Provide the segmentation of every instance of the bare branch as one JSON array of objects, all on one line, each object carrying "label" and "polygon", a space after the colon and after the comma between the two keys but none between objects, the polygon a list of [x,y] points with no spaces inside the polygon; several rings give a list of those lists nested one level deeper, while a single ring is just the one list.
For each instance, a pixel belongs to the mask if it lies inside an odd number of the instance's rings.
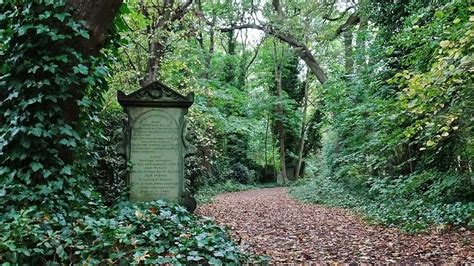
[{"label": "bare branch", "polygon": [[261,41],[259,43],[256,48],[256,50],[251,60],[250,61],[247,65],[245,69],[245,70],[247,73],[249,69],[251,65],[252,65],[258,54],[260,49],[260,47],[265,40],[265,37],[263,37]]}]

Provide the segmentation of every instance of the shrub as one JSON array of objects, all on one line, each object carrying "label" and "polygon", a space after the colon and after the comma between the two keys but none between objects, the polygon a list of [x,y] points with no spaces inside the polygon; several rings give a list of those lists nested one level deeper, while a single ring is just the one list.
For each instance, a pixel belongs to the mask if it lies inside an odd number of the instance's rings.
[{"label": "shrub", "polygon": [[247,184],[251,183],[255,181],[254,176],[255,178],[255,172],[256,171],[250,170],[244,165],[240,163],[237,163],[233,165],[232,164],[230,178],[238,182],[243,184]]}]

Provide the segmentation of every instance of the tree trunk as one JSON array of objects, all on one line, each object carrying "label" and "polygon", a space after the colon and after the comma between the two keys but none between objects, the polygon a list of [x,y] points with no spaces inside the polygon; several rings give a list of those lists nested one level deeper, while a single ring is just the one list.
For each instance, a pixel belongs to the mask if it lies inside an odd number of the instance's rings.
[{"label": "tree trunk", "polygon": [[278,134],[280,147],[280,168],[283,181],[284,185],[287,181],[286,164],[285,160],[286,156],[285,143],[285,129],[283,121],[284,112],[282,103],[280,102],[283,100],[282,93],[282,83],[281,79],[282,77],[281,68],[280,64],[277,63],[275,67],[275,75],[277,91],[277,95],[279,102],[277,105],[276,112],[277,115],[276,126]]},{"label": "tree trunk", "polygon": [[[85,56],[97,55],[105,42],[109,28],[110,28],[122,2],[121,0],[70,0],[66,3],[74,9],[73,14],[74,18],[85,22],[85,26],[89,31],[89,38],[78,37],[74,42],[74,48],[80,52]],[[73,125],[79,121],[80,109],[76,102],[84,97],[85,87],[71,86],[70,93],[73,97],[68,98],[61,106],[64,113],[64,118],[67,123]],[[74,156],[70,150],[66,148],[60,151],[62,159],[67,163],[72,163],[74,160]]]},{"label": "tree trunk", "polygon": [[[268,115],[266,122],[266,127],[264,143],[264,153],[265,169],[268,165],[267,146],[268,139],[269,125],[270,119],[270,115]],[[265,171],[266,173],[266,170]]]},{"label": "tree trunk", "polygon": [[324,84],[327,80],[328,78],[324,71],[316,60],[312,53],[311,52],[306,46],[300,47],[296,47],[294,46],[295,49],[300,58],[305,62],[308,67],[316,77],[321,84]]},{"label": "tree trunk", "polygon": [[89,30],[90,39],[80,38],[78,48],[84,55],[97,55],[101,48],[102,48],[107,36],[107,32],[112,25],[113,20],[122,2],[121,0],[69,0],[68,4],[74,8],[74,17],[85,22],[86,26]]},{"label": "tree trunk", "polygon": [[[153,7],[157,9],[159,19],[151,22],[151,25],[148,30],[151,36],[149,45],[147,68],[141,85],[144,86],[158,79],[159,77],[159,71],[164,55],[165,55],[168,39],[167,33],[171,30],[171,25],[174,21],[179,20],[188,12],[188,8],[191,4],[193,0],[188,0],[184,3],[173,10],[175,0],[164,0],[161,9],[156,5]],[[155,36],[156,32],[162,32],[163,36],[159,37]],[[141,12],[148,13],[144,4]]]},{"label": "tree trunk", "polygon": [[351,75],[353,72],[354,65],[353,54],[353,47],[352,42],[353,36],[351,28],[348,28],[347,30],[343,32],[343,34],[344,42],[343,40],[344,45],[345,61],[345,65],[346,75]]},{"label": "tree trunk", "polygon": [[296,179],[299,178],[300,174],[301,167],[303,159],[303,154],[305,142],[306,126],[307,109],[308,103],[308,80],[306,80],[304,87],[304,97],[303,116],[301,130],[300,135],[300,139],[298,155],[298,159],[296,167],[295,176]]},{"label": "tree trunk", "polygon": [[361,19],[357,33],[356,38],[357,55],[355,64],[357,73],[366,68],[366,62],[367,58],[366,49],[367,36],[368,32],[367,33],[368,24],[365,18],[361,18]]},{"label": "tree trunk", "polygon": [[235,73],[234,64],[233,60],[236,53],[236,40],[234,36],[234,31],[230,31],[228,32],[227,33],[227,56],[225,62],[224,72],[224,76],[226,83],[230,84],[234,84],[235,77]]},{"label": "tree trunk", "polygon": [[209,35],[209,48],[207,56],[206,54],[205,63],[204,76],[207,80],[209,77],[209,76],[211,68],[211,62],[212,56],[214,52],[215,48],[215,35],[214,28],[216,19],[216,15],[213,11],[213,16],[212,21],[210,26]]},{"label": "tree trunk", "polygon": [[167,39],[168,38],[164,37],[159,41],[152,41],[149,45],[149,55],[147,63],[147,67],[144,78],[141,84],[143,87],[155,81],[159,78],[159,70],[164,53],[164,47],[163,43],[166,43]]}]

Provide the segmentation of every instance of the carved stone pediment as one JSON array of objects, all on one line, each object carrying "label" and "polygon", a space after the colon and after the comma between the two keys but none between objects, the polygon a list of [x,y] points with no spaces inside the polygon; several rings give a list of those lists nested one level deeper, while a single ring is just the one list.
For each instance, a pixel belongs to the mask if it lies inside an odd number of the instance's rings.
[{"label": "carved stone pediment", "polygon": [[123,106],[131,106],[154,107],[172,107],[189,108],[193,103],[195,94],[191,93],[186,96],[184,96],[170,88],[164,84],[158,81],[152,83],[128,95],[119,90],[117,96],[119,103]]}]

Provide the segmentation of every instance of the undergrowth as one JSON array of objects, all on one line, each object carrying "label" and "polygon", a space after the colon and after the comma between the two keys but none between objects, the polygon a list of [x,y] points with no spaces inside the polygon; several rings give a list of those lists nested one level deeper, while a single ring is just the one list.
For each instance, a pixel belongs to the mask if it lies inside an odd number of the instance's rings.
[{"label": "undergrowth", "polygon": [[124,202],[108,211],[104,210],[99,211],[103,217],[86,216],[71,222],[65,220],[61,215],[41,212],[35,206],[24,208],[7,220],[3,219],[0,228],[0,262],[10,262],[14,264],[47,264],[51,263],[86,264],[174,264],[206,263],[214,265],[227,264],[237,264],[250,261],[261,263],[260,259],[243,254],[225,231],[211,220],[195,216],[187,212],[183,207],[161,201],[145,203],[136,203]]},{"label": "undergrowth", "polygon": [[[411,175],[402,180],[383,180],[373,181],[369,186],[344,184],[333,179],[320,176],[310,180],[305,184],[291,188],[290,193],[293,197],[301,201],[335,207],[348,208],[365,217],[369,222],[402,229],[406,232],[413,233],[424,231],[434,227],[442,230],[459,227],[474,228],[474,202],[468,198],[462,199],[451,198],[450,192],[442,190],[446,182],[450,182],[456,179],[463,179],[462,177],[451,175],[438,176],[434,173],[425,172]],[[426,182],[419,181],[430,177],[429,183],[434,183],[429,189],[422,191],[416,191],[416,187],[421,189]]]},{"label": "undergrowth", "polygon": [[262,188],[268,188],[278,186],[274,183],[266,183],[262,184],[258,183],[248,184],[242,184],[237,182],[233,180],[229,180],[223,183],[218,183],[211,186],[206,186],[199,189],[196,195],[196,199],[199,204],[211,203],[214,199],[215,196],[228,192],[234,192],[243,191]]}]

